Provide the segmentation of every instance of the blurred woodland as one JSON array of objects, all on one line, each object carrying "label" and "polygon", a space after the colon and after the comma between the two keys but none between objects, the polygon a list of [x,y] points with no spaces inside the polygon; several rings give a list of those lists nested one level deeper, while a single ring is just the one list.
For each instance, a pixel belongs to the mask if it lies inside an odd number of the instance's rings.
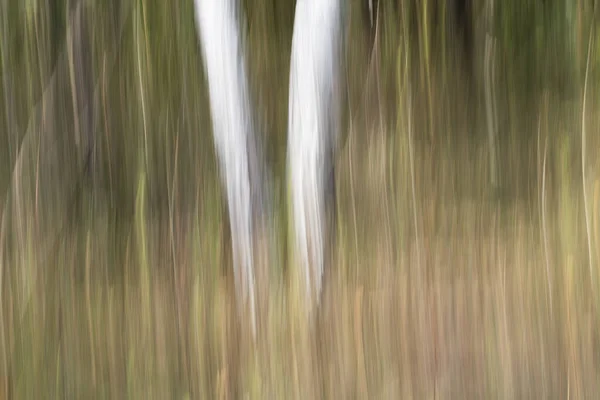
[{"label": "blurred woodland", "polygon": [[596,398],[600,392],[600,39],[597,4],[590,0],[378,0],[370,16],[366,0],[346,0],[344,130],[336,157],[337,201],[337,241],[316,324],[306,323],[291,245],[286,159],[289,67],[295,0],[242,0],[240,17],[255,115],[270,174],[272,219],[258,285],[261,291],[259,334],[256,343],[238,318],[232,281],[229,228],[213,144],[206,82],[195,24],[193,1],[148,0],[0,0],[0,398],[417,398]]}]

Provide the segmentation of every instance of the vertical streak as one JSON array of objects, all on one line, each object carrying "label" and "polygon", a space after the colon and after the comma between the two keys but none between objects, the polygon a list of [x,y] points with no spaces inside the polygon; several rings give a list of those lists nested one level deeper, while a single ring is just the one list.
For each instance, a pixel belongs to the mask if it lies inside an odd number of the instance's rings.
[{"label": "vertical streak", "polygon": [[8,149],[10,160],[13,155],[12,145],[13,141],[12,135],[16,134],[15,129],[16,121],[14,108],[15,106],[15,100],[12,88],[10,54],[8,18],[8,0],[2,0],[1,9],[2,16],[0,22],[2,26],[1,34],[2,40],[0,44],[0,57],[2,60],[2,73],[4,102],[6,117],[6,127],[9,149]]},{"label": "vertical streak", "polygon": [[339,74],[339,55],[341,31],[341,2],[337,0],[299,0],[296,5],[290,69],[288,139],[288,161],[290,173],[296,245],[304,275],[308,303],[313,296],[319,300],[324,263],[326,222],[326,182],[333,167],[332,152],[338,129],[336,80]]},{"label": "vertical streak", "polygon": [[[143,127],[144,137],[144,152],[145,168],[147,172],[149,167],[148,160],[148,155],[147,132],[147,124],[144,89],[142,77],[141,60],[139,44],[139,40],[136,40],[136,50],[138,70],[139,86],[141,100],[142,112]],[[136,22],[138,35],[140,34],[139,30],[141,29],[139,10],[138,11]]]},{"label": "vertical streak", "polygon": [[67,43],[67,55],[74,110],[76,143],[80,146],[84,163],[90,163],[94,145],[93,130],[94,125],[93,116],[93,88],[91,54],[91,44],[85,7],[83,1],[79,1],[73,8],[70,18],[71,23],[68,30]]},{"label": "vertical streak", "polygon": [[486,116],[488,136],[488,141],[490,156],[490,171],[491,183],[495,186],[495,174],[496,176],[494,157],[494,135],[491,92],[490,75],[491,39],[486,33],[485,43],[484,66],[484,74],[485,96]]},{"label": "vertical streak", "polygon": [[588,208],[586,184],[585,154],[586,136],[585,116],[587,95],[587,88],[591,49],[593,38],[593,25],[590,29],[590,33],[588,43],[586,67],[585,73],[584,86],[582,105],[582,126],[581,130],[582,162],[582,174],[583,188],[584,208],[586,224],[586,230],[588,253],[589,270],[592,289],[594,289],[596,285],[593,274],[593,263],[592,248]]},{"label": "vertical streak", "polygon": [[[255,289],[252,242],[252,201],[250,164],[254,155],[250,155],[249,151],[253,152],[258,148],[254,144],[255,139],[252,127],[248,84],[246,78],[244,57],[238,33],[236,16],[237,0],[195,0],[195,16],[208,82],[214,141],[218,159],[223,172],[231,227],[235,284],[238,298],[243,304],[249,303],[253,333],[256,334],[255,299]],[[259,182],[261,177],[255,177]]]},{"label": "vertical streak", "polygon": [[492,187],[497,188],[498,180],[496,153],[497,119],[496,113],[495,90],[495,41],[493,36],[494,26],[493,22],[494,14],[494,4],[493,0],[489,0],[488,4],[485,39],[484,58],[484,85],[485,97],[486,115],[488,135],[488,141],[490,156],[490,175]]},{"label": "vertical streak", "polygon": [[[542,179],[540,191],[540,214],[542,234],[547,281],[548,299],[548,303],[549,305],[551,318],[553,317],[552,304],[552,288],[550,274],[550,263],[547,232],[546,215],[546,200],[545,196],[547,147],[547,136],[544,142],[544,150],[542,164],[541,168],[542,172]],[[538,147],[538,169],[539,171],[540,155],[540,137],[542,113],[540,112],[538,118],[537,147]],[[548,106],[546,103],[545,110],[545,118],[548,118]]]},{"label": "vertical streak", "polygon": [[407,125],[409,145],[409,159],[411,179],[411,189],[413,208],[413,215],[415,232],[417,259],[417,263],[419,282],[420,282],[422,270],[421,267],[421,250],[419,228],[417,213],[416,191],[414,159],[412,137],[413,134],[412,129],[412,89],[409,81],[407,91]]}]

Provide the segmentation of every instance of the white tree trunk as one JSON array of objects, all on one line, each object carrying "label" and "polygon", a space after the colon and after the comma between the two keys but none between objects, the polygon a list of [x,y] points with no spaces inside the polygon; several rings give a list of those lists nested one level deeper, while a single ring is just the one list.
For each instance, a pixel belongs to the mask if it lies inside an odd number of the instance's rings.
[{"label": "white tree trunk", "polygon": [[292,47],[290,74],[289,105],[288,160],[289,164],[297,251],[301,264],[305,281],[307,299],[319,299],[325,257],[326,215],[326,192],[333,167],[332,151],[336,140],[339,126],[339,88],[338,81],[340,70],[341,16],[341,2],[337,0],[301,0],[297,2]]},{"label": "white tree trunk", "polygon": [[255,288],[253,258],[252,227],[252,208],[249,149],[256,148],[249,143],[255,140],[252,124],[248,86],[245,69],[243,52],[237,27],[237,0],[195,0],[196,20],[208,82],[214,141],[226,191],[231,228],[233,251],[234,274],[237,293],[243,307],[248,305],[253,332],[256,328],[255,305]]},{"label": "white tree trunk", "polygon": [[[288,159],[292,191],[293,211],[297,248],[306,282],[308,300],[320,294],[324,262],[326,225],[326,193],[333,175],[333,150],[339,124],[339,54],[341,38],[341,2],[337,0],[298,0],[296,7],[291,60],[289,106]],[[252,118],[243,52],[237,29],[237,0],[195,0],[196,20],[208,81],[214,140],[226,190],[232,235],[234,270],[237,292],[243,306],[249,306],[253,327],[255,331],[255,288],[253,258],[252,220],[256,210],[252,194],[258,185],[260,193],[262,186],[261,169],[253,166],[259,165],[256,138],[253,131]]]}]

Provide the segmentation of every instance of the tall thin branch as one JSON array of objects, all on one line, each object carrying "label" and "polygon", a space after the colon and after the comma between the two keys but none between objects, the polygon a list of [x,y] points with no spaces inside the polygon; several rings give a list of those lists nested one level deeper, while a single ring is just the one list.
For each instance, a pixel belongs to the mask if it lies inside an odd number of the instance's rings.
[{"label": "tall thin branch", "polygon": [[587,86],[589,70],[590,58],[593,35],[593,26],[590,30],[588,43],[586,67],[584,83],[584,88],[582,106],[582,126],[581,130],[582,172],[584,207],[586,226],[586,231],[588,251],[589,270],[592,287],[596,286],[595,285],[593,277],[593,263],[592,250],[588,209],[588,205],[586,183],[586,161],[585,154],[586,134],[585,117],[587,94]]},{"label": "tall thin branch", "polygon": [[[541,169],[542,169],[542,179],[540,191],[540,214],[543,245],[547,279],[548,297],[549,301],[550,313],[552,316],[552,289],[550,273],[549,256],[547,231],[546,214],[546,203],[545,192],[546,176],[547,142],[547,136],[545,139],[543,157]],[[538,117],[537,148],[538,146],[538,167],[539,169],[540,155],[540,144],[541,122],[541,111]],[[547,115],[547,109],[546,111],[546,117]]]},{"label": "tall thin branch", "polygon": [[417,264],[420,278],[421,270],[420,264],[421,262],[419,228],[418,223],[416,193],[415,174],[413,148],[412,137],[412,111],[411,88],[409,83],[407,91],[407,109],[409,150],[411,182],[411,187],[413,207],[413,213],[415,233],[417,257]]}]

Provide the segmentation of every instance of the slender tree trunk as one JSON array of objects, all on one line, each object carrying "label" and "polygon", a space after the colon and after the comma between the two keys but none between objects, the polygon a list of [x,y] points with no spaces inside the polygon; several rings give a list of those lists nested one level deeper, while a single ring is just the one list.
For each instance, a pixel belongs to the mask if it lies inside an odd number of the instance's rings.
[{"label": "slender tree trunk", "polygon": [[261,208],[260,194],[263,180],[257,141],[251,108],[244,53],[238,30],[239,5],[237,0],[195,0],[196,21],[208,83],[213,129],[213,135],[218,159],[223,171],[223,178],[227,199],[231,229],[235,283],[241,315],[248,313],[253,332],[256,335],[256,303],[253,235],[257,212]]},{"label": "slender tree trunk", "polygon": [[343,2],[336,0],[306,0],[297,2],[292,45],[289,97],[288,165],[290,169],[295,239],[309,306],[318,301],[321,294],[323,274],[327,256],[327,245],[330,228],[327,223],[328,213],[333,211],[327,204],[335,200],[334,193],[333,150],[338,139],[339,127],[340,77],[342,10]]}]

